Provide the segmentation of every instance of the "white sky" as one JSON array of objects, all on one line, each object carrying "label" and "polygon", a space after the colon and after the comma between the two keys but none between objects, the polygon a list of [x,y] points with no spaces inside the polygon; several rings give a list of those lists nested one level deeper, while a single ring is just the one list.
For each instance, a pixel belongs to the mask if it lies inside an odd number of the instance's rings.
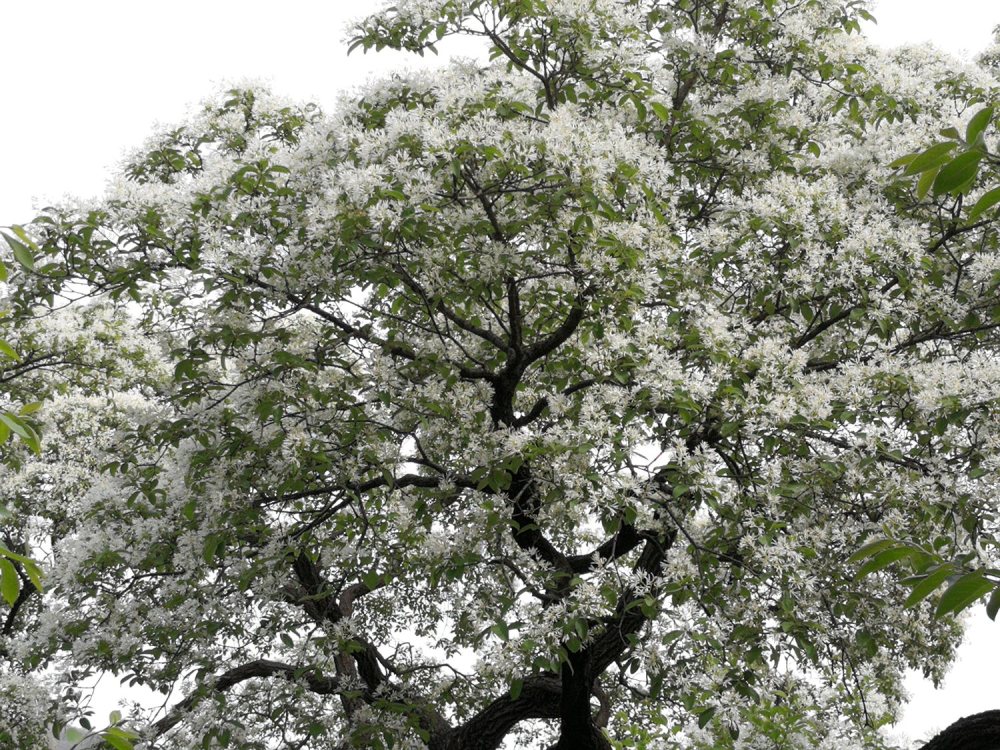
[{"label": "white sky", "polygon": [[[419,64],[417,58],[386,53],[345,56],[344,23],[382,5],[376,0],[283,0],[279,4],[269,0],[9,0],[0,3],[0,128],[0,226],[30,220],[33,208],[68,196],[97,196],[124,153],[142,143],[158,123],[169,124],[183,119],[185,112],[226,84],[252,78],[267,81],[277,93],[331,107],[338,93],[394,68]],[[916,740],[968,713],[1000,707],[994,675],[1000,664],[1000,626],[989,621],[979,608],[973,615],[968,637],[942,691],[934,691],[915,676],[908,684],[914,698],[898,728]],[[989,0],[877,0],[874,11],[880,23],[868,33],[877,42],[888,46],[929,41],[953,53],[975,52],[989,44],[993,27],[1000,24],[1000,2]]]}]

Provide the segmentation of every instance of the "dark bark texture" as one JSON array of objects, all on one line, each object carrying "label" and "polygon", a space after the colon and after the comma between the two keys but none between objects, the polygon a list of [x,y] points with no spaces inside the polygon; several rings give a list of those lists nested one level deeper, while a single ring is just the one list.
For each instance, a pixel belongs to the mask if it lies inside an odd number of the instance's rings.
[{"label": "dark bark texture", "polygon": [[1000,710],[991,710],[960,719],[935,736],[930,742],[923,746],[922,750],[1000,750]]}]

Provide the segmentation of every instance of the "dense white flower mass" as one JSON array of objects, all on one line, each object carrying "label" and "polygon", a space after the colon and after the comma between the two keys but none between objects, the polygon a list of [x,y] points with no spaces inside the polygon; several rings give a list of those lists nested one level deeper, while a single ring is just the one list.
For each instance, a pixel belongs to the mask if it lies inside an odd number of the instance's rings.
[{"label": "dense white flower mass", "polygon": [[[163,710],[137,709],[101,732],[114,747],[299,747],[560,748],[888,748],[880,731],[898,712],[905,667],[939,677],[954,652],[959,625],[934,615],[932,590],[952,582],[938,609],[955,612],[994,588],[1000,419],[1000,250],[988,199],[999,182],[991,108],[999,87],[989,66],[964,67],[924,50],[877,51],[859,35],[859,0],[405,0],[361,23],[359,44],[419,50],[449,34],[476,35],[490,45],[492,62],[389,78],[328,114],[251,87],[234,89],[136,152],[102,201],[48,210],[10,248],[37,256],[11,279],[2,304],[21,358],[0,372],[15,404],[36,393],[42,454],[8,450],[0,501],[10,511],[4,549],[40,559],[47,572],[43,593],[26,584],[0,605],[0,696],[17,694],[16,732],[80,718],[78,685],[99,673],[166,695]],[[948,184],[969,163],[971,178]]]}]

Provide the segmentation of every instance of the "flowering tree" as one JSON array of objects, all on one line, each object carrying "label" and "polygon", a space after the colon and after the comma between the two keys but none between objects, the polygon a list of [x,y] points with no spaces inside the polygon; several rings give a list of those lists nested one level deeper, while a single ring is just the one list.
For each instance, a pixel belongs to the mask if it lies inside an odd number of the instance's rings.
[{"label": "flowering tree", "polygon": [[[940,129],[976,119],[977,137],[992,145],[995,122],[978,114],[997,86],[989,68],[960,68],[922,49],[880,53],[858,36],[861,0],[405,0],[360,24],[355,45],[423,50],[450,34],[481,36],[493,61],[387,80],[329,114],[238,88],[134,155],[115,190],[94,206],[53,208],[26,228],[47,273],[20,272],[6,304],[25,324],[13,346],[56,358],[28,374],[46,397],[43,456],[26,458],[0,492],[22,521],[17,532],[51,569],[50,597],[11,615],[5,653],[12,664],[61,672],[67,685],[97,671],[171,696],[158,713],[138,711],[103,735],[110,745],[166,748],[235,747],[626,748],[885,747],[878,730],[895,716],[906,665],[940,677],[958,629],[925,601],[939,556],[961,549],[964,565],[992,563],[998,440],[998,247],[990,210],[965,223],[951,201],[979,199],[969,181],[932,191],[914,183],[918,167],[892,159],[924,151]],[[951,586],[943,615],[986,593]],[[903,560],[917,569],[903,584],[891,566]]]},{"label": "flowering tree", "polygon": [[[2,395],[4,403],[0,411],[0,451],[12,434],[37,454],[40,450],[38,435],[26,418],[40,408],[40,402],[20,399],[20,403],[16,403],[23,394],[17,386],[16,382],[25,367],[31,368],[31,362],[23,363],[16,350],[5,340],[0,337],[0,355],[16,364],[6,367],[2,379],[3,387]],[[39,567],[33,561],[23,555],[9,549],[10,539],[2,539],[0,543],[0,594],[12,608],[16,605],[23,589],[22,581],[37,589],[41,588]],[[11,228],[22,240],[5,234],[4,238],[19,264],[30,270],[33,266],[33,255],[28,246],[34,244],[21,226]],[[8,278],[7,266],[0,260],[0,282],[5,282]],[[4,459],[16,463],[16,458],[5,454]],[[7,510],[0,504],[0,515]]]},{"label": "flowering tree", "polygon": [[[901,156],[892,164],[916,183],[914,196],[917,200],[906,205],[906,211],[922,214],[931,226],[931,244],[940,248],[951,246],[953,237],[972,233],[974,241],[989,241],[1000,198],[1000,160],[986,134],[996,116],[995,98],[990,91],[973,87],[969,92],[970,101],[990,103],[971,116],[962,131],[952,125],[939,131],[942,137],[918,151]],[[896,558],[916,573],[908,581],[913,587],[907,603],[914,604],[947,583],[948,587],[937,605],[938,615],[965,609],[987,593],[991,594],[985,611],[994,620],[1000,607],[1000,574],[989,557],[980,553],[998,544],[992,525],[969,522],[976,527],[960,538],[910,539],[890,538],[873,541],[857,557]],[[1000,320],[1000,308],[968,307],[963,320],[950,320],[940,328],[948,337],[976,335],[985,343]],[[997,265],[969,249],[952,258],[974,272],[982,283],[996,285]],[[996,70],[1000,45],[1000,26],[996,44],[978,57],[981,65]],[[996,471],[995,459],[972,470],[977,476]],[[938,424],[935,429],[946,431],[946,425]],[[990,443],[990,453],[995,453],[995,444]]]}]

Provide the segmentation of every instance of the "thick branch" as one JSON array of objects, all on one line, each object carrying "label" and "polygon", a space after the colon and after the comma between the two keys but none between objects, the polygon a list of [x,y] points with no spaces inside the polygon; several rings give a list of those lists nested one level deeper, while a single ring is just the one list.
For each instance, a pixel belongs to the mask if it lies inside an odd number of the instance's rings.
[{"label": "thick branch", "polygon": [[611,750],[611,746],[601,730],[597,727],[591,714],[590,699],[594,686],[595,676],[592,668],[590,652],[585,649],[569,655],[567,661],[563,663],[561,672],[562,692],[560,704],[560,738],[552,750]]},{"label": "thick branch", "polygon": [[524,367],[552,352],[571,337],[584,317],[586,293],[583,293],[574,300],[573,306],[562,323],[547,336],[526,349],[523,359]]},{"label": "thick branch", "polygon": [[494,207],[472,174],[468,167],[463,170],[464,181],[479,201],[486,214],[492,228],[490,238],[494,241],[500,243],[506,243],[505,234],[499,220]]},{"label": "thick branch", "polygon": [[[604,629],[585,649],[571,656],[572,664],[567,664],[560,675],[546,674],[526,678],[517,700],[505,694],[494,701],[474,717],[429,745],[434,750],[496,750],[511,727],[521,721],[536,718],[565,718],[572,715],[575,728],[568,736],[573,740],[578,735],[588,742],[580,748],[605,748],[607,741],[599,730],[600,720],[591,718],[589,699],[601,674],[623,653],[634,646],[630,636],[640,631],[650,619],[639,604],[640,597],[636,592],[626,591],[621,596],[613,614],[604,621]],[[539,501],[534,497],[530,473],[524,464],[514,476],[509,493],[514,505],[512,532],[518,545],[535,553],[559,570],[568,572],[567,578],[590,569],[595,555],[608,559],[621,557],[646,542],[633,568],[651,577],[657,576],[678,533],[674,528],[658,534],[642,533],[630,524],[624,524],[615,535],[590,554],[565,557],[541,534],[531,517]],[[574,684],[568,705],[563,699],[567,681]],[[662,492],[664,477],[656,477],[652,488]],[[559,747],[572,747],[564,743]]]},{"label": "thick branch", "polygon": [[[536,554],[567,579],[560,582],[559,589],[569,580],[574,572],[569,559],[546,538],[537,525],[536,516],[539,509],[539,503],[530,470],[527,464],[523,464],[513,476],[508,494],[513,504],[511,519],[511,529],[514,540],[521,549]],[[548,593],[557,593],[550,590]]]},{"label": "thick branch", "polygon": [[515,700],[507,693],[492,702],[465,723],[438,739],[431,739],[430,750],[496,750],[513,726],[526,719],[554,719],[559,717],[560,703],[562,690],[560,678],[552,674],[543,674],[526,679],[519,695]]},{"label": "thick branch", "polygon": [[56,354],[47,354],[36,356],[22,354],[22,358],[14,363],[7,363],[0,375],[0,383],[4,383],[18,380],[31,371],[45,367],[68,364],[73,364],[68,360],[58,360]]},{"label": "thick branch", "polygon": [[[574,666],[567,664],[562,675],[543,674],[526,679],[518,698],[512,699],[508,693],[496,699],[471,719],[430,744],[431,750],[496,750],[513,726],[524,720],[541,718],[556,719],[571,714],[578,720],[573,723],[579,735],[586,738],[588,744],[578,746],[604,748],[606,741],[598,729],[600,722],[590,719],[589,697],[599,676],[619,655],[632,646],[628,636],[639,631],[649,620],[635,604],[636,597],[626,594],[621,600],[605,631],[586,650],[572,656],[578,662],[575,668],[584,671],[574,672]],[[658,570],[676,536],[676,531],[659,540],[648,539],[646,546],[635,567],[651,574]],[[570,696],[564,701],[567,680],[576,685]],[[571,743],[578,738],[571,731],[566,741]],[[564,743],[561,747],[574,747]]]},{"label": "thick branch", "polygon": [[523,318],[521,308],[520,297],[516,281],[512,278],[507,280],[506,285],[508,309],[508,317],[510,332],[510,346],[513,357],[520,359],[523,354]]},{"label": "thick branch", "polygon": [[501,37],[494,31],[487,28],[485,30],[486,35],[513,65],[537,78],[542,83],[546,96],[546,103],[549,109],[554,109],[556,104],[550,89],[550,82],[544,75],[521,59]]},{"label": "thick branch", "polygon": [[[297,579],[304,589],[305,596],[298,602],[318,622],[339,623],[345,616],[337,597],[338,592],[324,579],[316,565],[306,553],[299,553],[294,559],[292,567]],[[374,691],[387,680],[379,664],[381,660],[374,646],[361,638],[354,638],[361,648],[353,656],[357,672],[369,690]],[[355,599],[369,590],[366,585],[363,590],[350,587],[350,591],[343,594],[346,603],[352,610]],[[354,676],[353,668],[349,676]]]},{"label": "thick branch", "polygon": [[593,568],[596,559],[615,560],[627,554],[637,546],[643,538],[635,527],[630,524],[623,524],[619,530],[609,539],[596,548],[593,552],[579,555],[574,555],[567,558],[570,566],[575,574],[585,573]]},{"label": "thick branch", "polygon": [[[590,652],[593,673],[598,676],[623,653],[634,645],[630,637],[639,632],[646,624],[650,618],[639,604],[641,597],[631,592],[625,592],[620,598],[615,612],[608,620],[604,631],[586,649]],[[668,552],[677,538],[677,529],[672,529],[658,538],[646,537],[646,543],[634,567],[635,570],[655,578],[660,572]]]},{"label": "thick branch", "polygon": [[478,326],[463,318],[445,304],[443,300],[435,301],[429,292],[401,266],[396,266],[395,269],[404,283],[420,296],[429,310],[438,312],[459,328],[491,344],[501,351],[507,351],[507,345],[499,335],[485,328]]},{"label": "thick branch", "polygon": [[[378,336],[368,328],[353,325],[339,315],[310,302],[288,290],[282,290],[247,275],[247,282],[267,291],[282,295],[300,309],[307,310],[321,319],[330,323],[353,339],[377,346],[391,356],[413,361],[418,360],[418,354],[407,344],[397,341],[391,341]],[[493,373],[477,368],[471,368],[453,363],[463,379],[470,380],[490,380],[494,377]]]}]

